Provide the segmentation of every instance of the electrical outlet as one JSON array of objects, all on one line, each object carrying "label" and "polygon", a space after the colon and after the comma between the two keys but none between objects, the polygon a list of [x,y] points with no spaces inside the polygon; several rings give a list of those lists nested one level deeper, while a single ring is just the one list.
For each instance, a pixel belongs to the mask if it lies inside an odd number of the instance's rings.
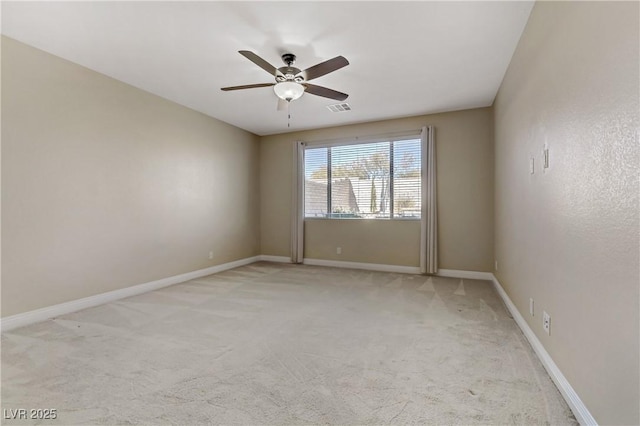
[{"label": "electrical outlet", "polygon": [[543,311],[543,328],[545,332],[549,335],[550,335],[550,315],[545,311]]},{"label": "electrical outlet", "polygon": [[337,247],[336,250],[336,254],[340,255],[341,253],[342,255],[342,249],[341,247]]},{"label": "electrical outlet", "polygon": [[495,271],[498,271],[498,261],[496,260],[493,262],[495,263],[494,268]]},{"label": "electrical outlet", "polygon": [[535,173],[534,158],[535,157],[531,157],[529,163],[529,170],[530,174],[534,174]]},{"label": "electrical outlet", "polygon": [[529,311],[531,316],[534,316],[534,299],[532,298],[530,298],[529,303]]},{"label": "electrical outlet", "polygon": [[208,257],[210,260],[213,259],[213,251],[210,251]]}]

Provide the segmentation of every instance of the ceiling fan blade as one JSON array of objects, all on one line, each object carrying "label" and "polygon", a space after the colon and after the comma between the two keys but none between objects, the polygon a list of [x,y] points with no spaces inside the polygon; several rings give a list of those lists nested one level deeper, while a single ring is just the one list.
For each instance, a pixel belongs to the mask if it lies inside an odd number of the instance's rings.
[{"label": "ceiling fan blade", "polygon": [[278,70],[272,65],[251,51],[241,50],[239,53],[266,71],[274,77],[278,74]]},{"label": "ceiling fan blade", "polygon": [[338,56],[334,58],[323,62],[302,71],[306,81],[308,81],[322,76],[339,69],[349,64],[348,60],[342,56]]},{"label": "ceiling fan blade", "polygon": [[275,83],[261,83],[257,84],[254,84],[237,86],[225,87],[221,88],[221,90],[226,91],[228,91],[246,89],[254,88],[267,87],[275,85]]},{"label": "ceiling fan blade", "polygon": [[287,109],[287,101],[280,98],[278,98],[277,109],[277,111],[282,111]]},{"label": "ceiling fan blade", "polygon": [[305,91],[308,93],[319,96],[336,100],[340,101],[344,101],[349,95],[344,93],[320,86],[307,83],[303,83],[306,89]]}]

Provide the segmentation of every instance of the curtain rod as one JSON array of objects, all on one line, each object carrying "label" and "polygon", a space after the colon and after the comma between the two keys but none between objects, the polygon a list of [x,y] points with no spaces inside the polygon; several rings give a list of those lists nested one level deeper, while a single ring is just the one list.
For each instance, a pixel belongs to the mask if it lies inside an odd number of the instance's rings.
[{"label": "curtain rod", "polygon": [[418,129],[384,133],[362,136],[354,136],[330,139],[312,140],[302,140],[298,141],[306,145],[336,145],[342,143],[356,143],[360,142],[363,143],[379,141],[383,141],[386,139],[391,139],[410,136],[421,136],[422,128]]}]

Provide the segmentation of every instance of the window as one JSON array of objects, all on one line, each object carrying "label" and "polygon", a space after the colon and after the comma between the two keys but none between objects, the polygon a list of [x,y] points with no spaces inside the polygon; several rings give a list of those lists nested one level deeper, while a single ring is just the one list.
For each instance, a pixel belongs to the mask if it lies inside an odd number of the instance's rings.
[{"label": "window", "polygon": [[305,150],[304,174],[305,178],[305,218],[420,218],[421,208],[421,139],[413,139],[319,147],[307,146]]}]

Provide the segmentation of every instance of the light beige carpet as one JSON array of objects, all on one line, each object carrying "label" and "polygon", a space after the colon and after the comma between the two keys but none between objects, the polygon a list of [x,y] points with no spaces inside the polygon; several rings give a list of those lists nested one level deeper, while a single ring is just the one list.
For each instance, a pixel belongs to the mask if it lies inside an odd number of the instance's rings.
[{"label": "light beige carpet", "polygon": [[[257,263],[8,332],[2,335],[2,409],[56,408],[57,419],[43,424],[181,424],[519,424],[576,424],[575,419],[488,281],[482,281],[268,263]],[[4,420],[2,424],[25,424],[37,422]]]}]

